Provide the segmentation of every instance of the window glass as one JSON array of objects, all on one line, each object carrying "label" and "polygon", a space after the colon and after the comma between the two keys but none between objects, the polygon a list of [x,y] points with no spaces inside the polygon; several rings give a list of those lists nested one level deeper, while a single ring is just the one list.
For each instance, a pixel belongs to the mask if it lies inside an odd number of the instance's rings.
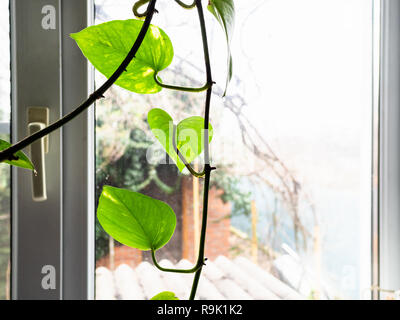
[{"label": "window glass", "polygon": [[[9,299],[10,279],[10,168],[8,165],[0,164],[0,300]],[[0,4],[0,43],[1,47],[0,54],[0,139],[10,141],[9,129],[10,123],[10,74],[9,23],[9,12],[8,1],[2,1]]]},{"label": "window glass", "polygon": [[[222,98],[225,80],[226,49],[223,32],[210,14],[206,14],[214,79],[217,83],[212,97],[211,120],[215,134],[211,144],[212,162],[218,169],[213,173],[206,250],[209,261],[202,278],[203,292],[199,286],[199,299],[266,299],[302,296],[311,299],[362,299],[368,297],[370,282],[370,218],[372,79],[372,1],[358,0],[249,0],[235,2],[237,15],[235,33],[232,45],[234,74],[227,96]],[[165,155],[151,134],[147,122],[147,112],[154,107],[165,109],[177,122],[189,116],[203,114],[205,95],[164,90],[158,94],[142,96],[114,86],[96,106],[96,183],[97,199],[105,184],[140,192],[167,202],[177,214],[176,232],[170,242],[156,254],[167,265],[188,266],[196,260],[196,236],[202,198],[202,182],[178,171],[173,163],[164,163]],[[96,223],[97,298],[146,299],[162,290],[177,291],[179,298],[186,299],[190,289],[190,275],[180,275],[173,278],[153,268],[149,253],[128,248],[109,238],[101,226]],[[174,62],[162,74],[163,82],[188,86],[201,86],[205,80],[201,41],[196,10],[184,10],[172,1],[159,1],[153,24],[161,27],[171,38],[175,50]],[[132,0],[96,0],[96,24],[111,20],[132,18]],[[96,85],[100,85],[105,78],[96,72]],[[181,287],[172,279],[183,278]]]}]

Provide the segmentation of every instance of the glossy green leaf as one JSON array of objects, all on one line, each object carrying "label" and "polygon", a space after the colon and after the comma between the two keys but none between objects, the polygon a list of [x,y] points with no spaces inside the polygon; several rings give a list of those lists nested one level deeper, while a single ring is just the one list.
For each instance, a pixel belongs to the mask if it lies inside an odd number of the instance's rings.
[{"label": "glossy green leaf", "polygon": [[233,0],[209,0],[208,9],[215,17],[220,24],[224,30],[226,36],[228,52],[228,61],[227,78],[224,96],[226,95],[227,88],[230,81],[232,77],[232,58],[230,46],[233,34],[234,27],[235,21],[235,8]]},{"label": "glossy green leaf", "polygon": [[[198,116],[194,116],[183,120],[177,125],[175,139],[176,145],[188,163],[190,163],[201,154],[204,148],[204,118]],[[154,108],[148,114],[148,123],[154,135],[164,148],[173,161],[174,161],[181,172],[185,167],[185,165],[179,157],[174,149],[172,141],[173,135],[173,120],[169,114],[162,109]],[[211,142],[213,134],[213,129],[210,123],[209,125],[209,142]]]},{"label": "glossy green leaf", "polygon": [[[34,166],[31,161],[25,154],[24,152],[20,151],[18,151],[15,155],[19,158],[18,160],[14,160],[10,161],[7,160],[3,162],[5,163],[27,169],[34,170]],[[1,139],[0,140],[0,151],[4,150],[10,147],[11,145],[10,143]]]},{"label": "glossy green leaf", "polygon": [[119,242],[125,245],[142,250],[157,250],[168,243],[174,232],[176,224],[176,216],[170,206],[163,202],[133,191],[108,186],[104,186],[101,194],[97,211],[97,216],[100,223],[106,232]]},{"label": "glossy green leaf", "polygon": [[180,300],[176,297],[175,293],[168,291],[164,291],[154,296],[151,300]]},{"label": "glossy green leaf", "polygon": [[[99,71],[108,78],[113,74],[128,54],[142,27],[144,21],[131,19],[129,20],[116,20],[89,27],[71,35],[87,58],[94,66]],[[116,82],[116,84],[128,90],[138,93],[158,93],[162,88],[155,83],[154,78],[154,73],[162,70],[169,66],[173,58],[173,48],[170,40],[163,30],[155,26],[151,25],[136,55],[127,68],[127,71],[122,74]]]}]

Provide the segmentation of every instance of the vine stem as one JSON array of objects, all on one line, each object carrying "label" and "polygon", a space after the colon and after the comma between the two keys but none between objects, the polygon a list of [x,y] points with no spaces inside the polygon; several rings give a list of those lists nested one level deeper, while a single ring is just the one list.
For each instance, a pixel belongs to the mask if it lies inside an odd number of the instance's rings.
[{"label": "vine stem", "polygon": [[70,113],[49,126],[25,138],[19,142],[0,152],[0,162],[7,160],[12,160],[16,158],[15,153],[30,145],[37,140],[45,136],[58,129],[76,117],[91,106],[96,101],[101,98],[104,98],[104,94],[118,79],[128,66],[135,56],[142,43],[150,25],[154,12],[156,11],[155,6],[157,0],[151,0],[146,11],[147,14],[141,29],[130,51],[120,65],[107,81],[98,89],[90,95],[88,99]]},{"label": "vine stem", "polygon": [[[208,44],[206,28],[203,10],[201,0],[196,0],[196,5],[200,22],[203,46],[205,65],[206,69],[207,83],[211,83],[211,86],[207,89],[205,106],[204,127],[204,151],[205,165],[204,170],[205,174],[203,194],[203,204],[202,223],[199,246],[198,261],[204,261],[205,242],[207,225],[208,209],[208,204],[209,188],[211,173],[214,168],[210,167],[209,150],[209,119],[212,89],[213,80],[212,79],[211,67]],[[189,300],[194,300],[196,293],[202,270],[202,265],[196,272],[193,282]]]},{"label": "vine stem", "polygon": [[159,81],[157,77],[158,73],[154,73],[154,80],[156,83],[158,85],[163,88],[180,91],[189,92],[201,92],[206,90],[213,84],[207,83],[203,86],[198,88],[185,87],[181,86],[171,85],[165,84]]},{"label": "vine stem", "polygon": [[195,7],[196,5],[196,0],[194,0],[192,4],[188,4],[190,5],[184,3],[183,1],[179,0],[175,0],[176,4],[177,3],[182,7],[186,9],[191,9]]},{"label": "vine stem", "polygon": [[177,129],[175,124],[173,127],[173,134],[172,141],[173,147],[177,154],[180,160],[184,163],[186,167],[192,175],[198,178],[202,178],[205,174],[205,173],[204,169],[202,172],[196,172],[186,160],[184,156],[181,153],[176,144],[176,133]]},{"label": "vine stem", "polygon": [[157,268],[162,271],[164,272],[181,273],[193,273],[195,272],[204,265],[204,262],[202,260],[200,263],[196,263],[196,264],[193,268],[189,269],[175,269],[165,268],[159,265],[156,258],[155,254],[155,250],[152,249],[151,251],[152,257],[153,262],[156,267]]},{"label": "vine stem", "polygon": [[[201,272],[206,260],[204,256],[205,250],[205,243],[207,226],[208,210],[209,187],[210,183],[211,172],[217,168],[211,166],[209,156],[209,119],[212,90],[212,86],[214,83],[212,79],[211,67],[206,29],[204,15],[201,0],[195,0],[196,5],[200,22],[205,64],[206,69],[207,83],[209,86],[207,89],[205,106],[204,127],[204,152],[205,164],[203,172],[194,174],[191,172],[193,176],[198,178],[197,175],[204,176],[203,202],[202,223],[200,236],[198,256],[196,264],[192,269],[170,269],[161,267],[157,262],[154,249],[152,252],[152,259],[156,267],[162,271],[166,272],[185,273],[191,273],[195,272],[195,274],[190,294],[189,300],[194,300],[197,290],[201,274]],[[178,155],[180,155],[179,151],[174,144],[174,147],[177,151]],[[185,164],[189,169],[191,165]],[[175,140],[175,135],[173,138],[173,143]],[[174,129],[174,135],[175,133],[175,127]]]}]

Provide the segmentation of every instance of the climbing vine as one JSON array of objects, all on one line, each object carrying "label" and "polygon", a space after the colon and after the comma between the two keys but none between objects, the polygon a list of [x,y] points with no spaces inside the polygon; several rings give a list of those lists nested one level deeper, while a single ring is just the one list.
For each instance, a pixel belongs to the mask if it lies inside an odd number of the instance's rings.
[{"label": "climbing vine", "polygon": [[[89,27],[71,35],[85,56],[97,70],[107,77],[107,81],[84,102],[73,111],[54,123],[13,145],[0,139],[0,161],[9,164],[27,169],[34,170],[34,165],[22,149],[66,124],[92,105],[97,100],[103,98],[106,91],[114,84],[133,92],[141,94],[154,94],[164,89],[181,91],[195,94],[206,91],[204,107],[204,117],[194,115],[176,124],[168,113],[158,108],[151,109],[147,116],[148,123],[153,134],[181,172],[186,168],[194,178],[204,179],[202,220],[197,261],[191,269],[174,269],[164,268],[157,263],[156,252],[169,242],[174,232],[176,224],[176,215],[169,205],[161,201],[133,191],[105,185],[100,196],[97,212],[98,220],[107,233],[122,244],[145,251],[150,251],[155,266],[163,272],[195,273],[189,299],[194,300],[202,271],[205,264],[205,243],[207,224],[209,187],[211,172],[217,168],[211,166],[209,145],[213,137],[213,128],[209,121],[213,83],[205,19],[201,0],[194,0],[190,5],[180,0],[173,1],[186,10],[197,9],[202,42],[206,77],[204,84],[199,88],[185,87],[164,83],[159,74],[171,64],[174,54],[173,46],[167,34],[159,28],[151,24],[152,17],[157,11],[155,7],[157,0],[141,0],[134,3],[132,10],[137,19],[116,20]],[[233,0],[208,0],[207,9],[217,20],[225,33],[228,51],[227,58],[227,76],[224,94],[232,77],[232,61],[230,45],[234,24],[235,11]],[[178,298],[172,292],[162,292],[155,296],[154,300],[174,300]],[[204,158],[204,165],[201,172],[196,171],[191,164],[201,154]]]}]

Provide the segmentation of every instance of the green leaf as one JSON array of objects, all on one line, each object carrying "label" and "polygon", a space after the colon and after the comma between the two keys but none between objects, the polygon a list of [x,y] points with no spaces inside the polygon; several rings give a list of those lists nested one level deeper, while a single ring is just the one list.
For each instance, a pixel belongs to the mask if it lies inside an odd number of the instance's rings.
[{"label": "green leaf", "polygon": [[[198,116],[194,116],[183,120],[176,126],[176,145],[188,163],[190,163],[201,154],[204,148],[204,118]],[[162,109],[154,108],[148,114],[148,122],[152,132],[171,158],[176,164],[178,168],[181,172],[185,168],[185,164],[181,160],[174,149],[172,141],[173,135],[173,120],[169,114]],[[209,125],[209,142],[211,142],[213,134],[213,129],[210,123]]]},{"label": "green leaf", "polygon": [[233,34],[234,27],[235,21],[235,8],[233,0],[209,0],[208,9],[215,17],[220,24],[224,30],[226,36],[228,52],[228,61],[227,66],[228,64],[227,74],[228,72],[225,90],[223,96],[227,95],[226,94],[227,88],[230,81],[232,77],[232,58],[230,46]]},{"label": "green leaf", "polygon": [[[116,20],[89,27],[71,35],[87,58],[94,66],[99,71],[108,78],[113,74],[128,54],[142,27],[143,21],[131,19],[129,20]],[[122,74],[116,82],[116,84],[128,90],[138,93],[158,93],[162,88],[156,84],[153,77],[155,72],[159,72],[169,66],[172,61],[173,55],[173,49],[171,41],[164,31],[153,25],[151,25],[136,55],[127,68],[127,71]]]},{"label": "green leaf", "polygon": [[[34,166],[28,157],[26,156],[24,152],[20,151],[18,151],[15,155],[20,159],[16,160],[10,160],[12,161],[5,160],[4,163],[27,169],[34,170]],[[11,145],[10,143],[1,139],[0,140],[0,151],[4,150],[10,147]]]},{"label": "green leaf", "polygon": [[176,297],[175,293],[168,291],[164,291],[154,296],[151,300],[180,300]]},{"label": "green leaf", "polygon": [[157,250],[165,245],[170,239],[174,232],[176,224],[176,216],[170,206],[163,202],[141,194],[136,192],[104,185],[97,211],[97,216],[100,223],[106,232],[119,242],[125,245],[142,250]]}]

